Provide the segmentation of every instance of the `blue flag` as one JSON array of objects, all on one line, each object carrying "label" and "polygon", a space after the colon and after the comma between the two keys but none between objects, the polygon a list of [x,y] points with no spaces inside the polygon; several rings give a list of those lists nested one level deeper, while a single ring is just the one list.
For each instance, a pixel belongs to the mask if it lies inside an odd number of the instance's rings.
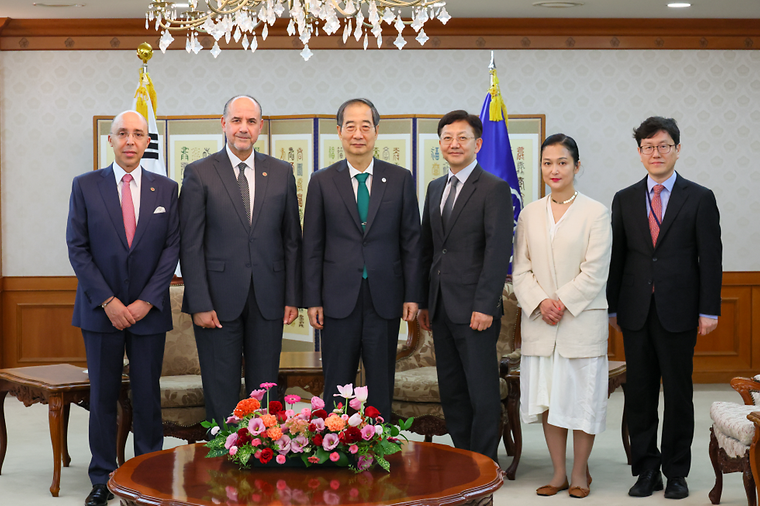
[{"label": "blue flag", "polygon": [[[516,168],[508,135],[508,124],[507,112],[499,90],[495,67],[491,72],[491,87],[486,96],[480,116],[483,125],[482,146],[477,155],[478,162],[485,170],[507,181],[511,188],[513,210],[514,214],[513,229],[513,235],[516,227],[519,214],[522,208],[522,200]],[[512,269],[513,250],[510,254],[510,265],[509,272],[511,275]]]}]

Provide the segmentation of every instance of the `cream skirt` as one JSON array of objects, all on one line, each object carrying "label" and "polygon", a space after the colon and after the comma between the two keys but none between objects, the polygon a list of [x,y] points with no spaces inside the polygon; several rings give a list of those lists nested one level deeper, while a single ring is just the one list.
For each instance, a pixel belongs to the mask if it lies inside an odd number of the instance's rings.
[{"label": "cream skirt", "polygon": [[572,430],[581,430],[589,434],[599,434],[605,430],[608,386],[608,359],[606,355],[588,358],[565,358],[559,355],[555,347],[553,354],[547,357],[533,356],[525,356],[521,357],[520,376],[521,400],[520,412],[523,422],[528,423],[540,422],[544,411],[549,410],[548,423],[555,426]]}]

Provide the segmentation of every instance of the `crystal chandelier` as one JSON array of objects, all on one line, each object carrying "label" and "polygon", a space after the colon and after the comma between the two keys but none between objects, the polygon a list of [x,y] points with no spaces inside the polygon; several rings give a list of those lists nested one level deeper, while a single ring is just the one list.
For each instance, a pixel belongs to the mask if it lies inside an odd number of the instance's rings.
[{"label": "crystal chandelier", "polygon": [[[296,35],[304,45],[301,55],[307,62],[312,55],[309,45],[312,36],[318,36],[320,29],[326,35],[332,35],[340,31],[342,25],[342,37],[344,44],[352,35],[358,43],[363,39],[363,49],[368,49],[370,33],[375,39],[379,49],[382,45],[382,22],[392,26],[399,33],[393,43],[400,51],[407,43],[401,33],[409,24],[417,34],[415,39],[423,46],[428,39],[423,27],[426,21],[436,18],[444,24],[451,18],[445,7],[445,1],[435,0],[202,0],[207,5],[204,11],[199,6],[199,0],[189,0],[189,9],[183,12],[177,10],[176,3],[168,1],[152,1],[146,13],[146,30],[154,21],[155,29],[162,31],[159,46],[163,53],[174,40],[171,31],[186,31],[186,50],[197,54],[202,48],[198,38],[198,32],[205,32],[216,40],[210,52],[216,58],[221,51],[218,42],[223,36],[228,45],[231,39],[242,45],[243,49],[255,52],[258,46],[257,31],[260,27],[261,40],[266,40],[269,28],[287,9],[290,20],[287,29],[288,36]],[[404,21],[401,12],[405,7],[411,10],[411,17]]]}]

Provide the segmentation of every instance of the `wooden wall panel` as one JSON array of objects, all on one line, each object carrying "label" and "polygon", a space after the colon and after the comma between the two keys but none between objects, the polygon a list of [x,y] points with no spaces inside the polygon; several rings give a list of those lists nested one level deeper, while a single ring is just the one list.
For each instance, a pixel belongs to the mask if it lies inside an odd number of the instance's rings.
[{"label": "wooden wall panel", "polygon": [[[561,18],[454,18],[445,25],[430,23],[424,27],[430,39],[424,47],[412,42],[404,50],[429,49],[607,49],[611,50],[636,49],[671,50],[675,49],[756,50],[760,45],[760,26],[755,19],[603,19]],[[145,40],[157,48],[160,34],[152,26],[146,30],[144,19],[7,19],[0,18],[0,51],[56,50],[132,50]],[[260,42],[260,50],[275,49],[302,49],[302,45],[297,38],[286,35],[287,20],[280,19],[270,28],[267,40]],[[320,36],[312,39],[309,44],[312,49],[361,49],[362,45],[351,37],[345,44],[340,36]],[[210,49],[214,43],[213,37],[201,33],[198,40],[205,49]],[[184,50],[184,36],[175,34],[175,41],[169,50]],[[397,50],[393,44],[394,36],[384,37],[383,50]],[[243,50],[240,45],[219,40],[221,49]],[[404,34],[410,43],[414,33],[407,29]]]},{"label": "wooden wall panel", "polygon": [[76,279],[72,277],[5,277],[2,284],[2,367],[18,367],[58,363],[68,363],[86,367],[86,359],[84,345],[80,330],[71,326],[76,286]]},{"label": "wooden wall panel", "polygon": [[[75,277],[4,277],[0,286],[0,295],[2,303],[0,347],[2,351],[0,367],[14,367],[63,362],[86,366],[85,353],[80,331],[70,325],[76,286]],[[700,337],[695,352],[695,365],[694,382],[699,383],[726,383],[735,376],[746,376],[760,373],[760,272],[724,272],[722,295],[722,312],[717,330],[708,336]],[[610,360],[625,360],[622,335],[611,329],[609,345]]]}]

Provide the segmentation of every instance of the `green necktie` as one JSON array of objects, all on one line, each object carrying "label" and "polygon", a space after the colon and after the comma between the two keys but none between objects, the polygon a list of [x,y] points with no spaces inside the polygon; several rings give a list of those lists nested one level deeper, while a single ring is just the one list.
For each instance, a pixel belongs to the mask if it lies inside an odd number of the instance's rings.
[{"label": "green necktie", "polygon": [[[369,177],[369,173],[362,173],[355,176],[358,182],[357,197],[357,206],[360,219],[363,230],[366,230],[369,202],[369,192],[366,183],[367,178]],[[362,276],[364,280],[368,278],[367,270],[365,264]]]}]

